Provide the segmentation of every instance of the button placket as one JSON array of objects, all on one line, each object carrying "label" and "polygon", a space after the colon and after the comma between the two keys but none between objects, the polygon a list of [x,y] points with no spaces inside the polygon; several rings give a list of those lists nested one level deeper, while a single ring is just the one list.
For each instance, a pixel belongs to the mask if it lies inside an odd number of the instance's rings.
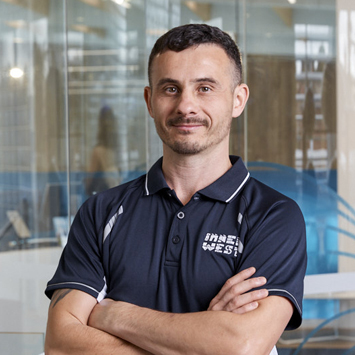
[{"label": "button placket", "polygon": [[172,222],[171,229],[169,235],[169,239],[167,245],[167,251],[165,264],[169,266],[179,266],[180,262],[181,253],[184,243],[184,234],[186,231],[186,213],[180,210],[175,213],[175,218]]}]

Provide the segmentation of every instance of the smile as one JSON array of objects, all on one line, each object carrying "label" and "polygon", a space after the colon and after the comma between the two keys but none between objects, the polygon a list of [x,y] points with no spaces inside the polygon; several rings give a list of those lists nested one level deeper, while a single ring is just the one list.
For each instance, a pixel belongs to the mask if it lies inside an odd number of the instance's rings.
[{"label": "smile", "polygon": [[173,125],[171,126],[172,128],[177,130],[179,132],[177,133],[186,134],[191,134],[195,132],[200,129],[205,127],[205,125],[201,124],[176,124],[178,125]]},{"label": "smile", "polygon": [[177,117],[168,120],[167,124],[169,127],[173,127],[177,128],[181,130],[185,130],[189,131],[200,128],[201,127],[208,127],[208,123],[207,120],[199,118],[189,118]]}]

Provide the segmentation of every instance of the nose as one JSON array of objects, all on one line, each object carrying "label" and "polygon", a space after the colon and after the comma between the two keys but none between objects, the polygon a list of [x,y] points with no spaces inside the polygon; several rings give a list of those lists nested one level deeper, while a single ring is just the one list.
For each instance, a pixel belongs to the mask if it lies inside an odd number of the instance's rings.
[{"label": "nose", "polygon": [[179,99],[177,105],[177,114],[184,116],[186,116],[197,115],[198,111],[198,102],[197,97],[193,94],[195,93],[191,92],[185,90],[180,93]]}]

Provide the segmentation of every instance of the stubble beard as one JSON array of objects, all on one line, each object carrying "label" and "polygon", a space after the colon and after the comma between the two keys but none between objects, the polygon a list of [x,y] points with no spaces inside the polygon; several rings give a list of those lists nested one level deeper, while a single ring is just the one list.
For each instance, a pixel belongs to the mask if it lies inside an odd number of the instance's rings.
[{"label": "stubble beard", "polygon": [[179,141],[175,141],[170,143],[168,142],[163,142],[167,145],[176,153],[183,155],[195,155],[205,150],[207,147],[206,145],[202,145],[198,142]]},{"label": "stubble beard", "polygon": [[[157,132],[159,136],[163,143],[167,146],[173,151],[178,154],[185,155],[195,155],[200,153],[204,151],[210,147],[219,143],[227,136],[229,135],[230,130],[232,121],[231,120],[227,126],[220,127],[218,131],[216,136],[207,137],[207,141],[201,142],[201,139],[195,140],[191,140],[187,137],[195,133],[187,131],[180,133],[180,139],[171,139],[168,132],[160,127],[155,123]],[[195,119],[186,119],[179,117],[174,119],[170,119],[167,123],[168,127],[172,126],[177,123],[199,123],[208,128],[208,123],[206,120],[197,118]]]}]

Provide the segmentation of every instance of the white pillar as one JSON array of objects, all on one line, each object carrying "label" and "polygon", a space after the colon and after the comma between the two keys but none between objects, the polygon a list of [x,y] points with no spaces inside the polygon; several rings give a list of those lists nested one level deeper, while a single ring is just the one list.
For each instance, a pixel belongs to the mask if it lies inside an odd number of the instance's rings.
[{"label": "white pillar", "polygon": [[[337,118],[338,184],[338,192],[339,196],[348,202],[352,208],[355,208],[355,0],[337,0],[337,79],[336,83],[337,87]],[[339,236],[339,251],[355,255],[355,240],[340,233]],[[339,272],[355,271],[355,258],[339,256]],[[355,223],[342,217],[339,217],[339,227],[355,235]],[[345,212],[355,220],[355,215],[350,212],[349,209],[339,205],[340,209]]]}]

